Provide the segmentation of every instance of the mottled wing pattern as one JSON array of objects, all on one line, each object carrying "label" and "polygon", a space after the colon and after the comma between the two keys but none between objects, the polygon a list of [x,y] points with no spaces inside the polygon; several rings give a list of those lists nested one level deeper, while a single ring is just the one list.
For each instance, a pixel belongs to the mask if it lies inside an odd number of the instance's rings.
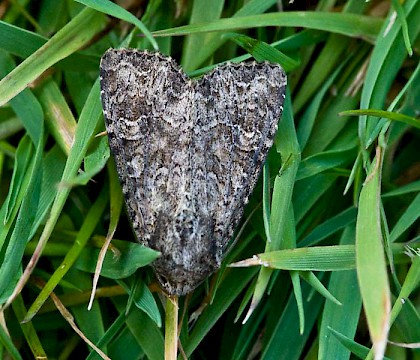
[{"label": "mottled wing pattern", "polygon": [[139,241],[148,246],[161,251],[163,256],[154,265],[159,269],[165,267],[172,256],[171,249],[171,241],[162,242],[162,239],[170,239],[170,233],[178,207],[185,203],[185,193],[191,178],[191,173],[188,169],[191,135],[193,124],[188,114],[192,103],[192,92],[191,83],[171,59],[156,53],[150,53],[131,50],[109,50],[101,60],[101,94],[110,147],[114,155],[132,227]]},{"label": "mottled wing pattern", "polygon": [[222,66],[198,81],[190,81],[173,60],[158,54],[125,49],[108,51],[101,60],[101,94],[110,147],[114,155],[134,232],[141,243],[160,251],[163,255],[153,264],[158,278],[167,293],[180,295],[190,292],[208,275],[219,267],[226,245],[242,215],[244,205],[257,180],[259,172],[271,145],[282,109],[286,80],[282,69],[276,65],[252,63]]},{"label": "mottled wing pattern", "polygon": [[[197,125],[201,130],[200,136],[205,138],[206,183],[211,205],[211,212],[214,225],[214,241],[223,252],[242,216],[244,206],[258,179],[259,174],[268,152],[272,145],[282,111],[285,94],[286,76],[281,67],[274,64],[253,62],[233,64],[218,68],[195,84],[196,94],[195,106],[200,108],[197,112],[199,119]],[[197,142],[203,141],[196,138]]]}]

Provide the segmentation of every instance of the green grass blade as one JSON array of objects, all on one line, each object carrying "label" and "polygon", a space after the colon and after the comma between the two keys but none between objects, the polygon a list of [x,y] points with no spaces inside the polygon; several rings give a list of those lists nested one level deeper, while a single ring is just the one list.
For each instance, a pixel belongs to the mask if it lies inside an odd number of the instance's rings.
[{"label": "green grass blade", "polygon": [[[14,169],[8,194],[2,207],[3,213],[0,221],[2,221],[2,225],[6,225],[6,223],[10,223],[12,219],[12,214],[16,214],[16,212],[19,207],[22,200],[22,188],[28,184],[24,185],[25,178],[33,153],[34,149],[29,137],[29,136],[22,138],[16,151]],[[0,243],[3,244],[6,235],[5,228],[3,228],[1,233],[3,234],[0,238]]]},{"label": "green grass blade", "polygon": [[[219,35],[221,34],[209,33],[206,36],[207,42],[206,46],[201,47],[199,53],[194,54],[194,55],[189,61],[191,69],[196,69],[200,65],[214,53],[226,40]],[[251,0],[244,3],[243,5],[232,17],[237,17],[250,15],[261,14],[275,4],[277,2],[274,0]]]},{"label": "green grass blade", "polygon": [[[40,340],[36,332],[36,329],[31,321],[27,323],[21,323],[21,328],[27,342],[31,350],[33,355],[35,359],[43,358],[47,358],[47,354],[43,348]],[[27,310],[24,304],[23,298],[19,295],[16,299],[12,305],[15,315],[20,323],[23,319]]]},{"label": "green grass blade", "polygon": [[95,202],[90,209],[80,230],[74,244],[63,260],[61,264],[44,287],[29,309],[27,314],[24,320],[27,321],[31,320],[61,280],[79,256],[85,245],[91,236],[108,202],[108,187],[106,184]]},{"label": "green grass blade", "polygon": [[49,130],[56,141],[64,153],[68,155],[74,140],[74,136],[77,124],[71,111],[67,103],[56,82],[51,79],[44,83],[38,93],[38,97],[45,115],[45,120]]},{"label": "green grass blade", "polygon": [[267,242],[271,242],[270,225],[270,219],[271,215],[270,208],[270,176],[268,162],[266,162],[263,167],[263,205],[262,203],[263,211],[263,218],[265,233],[267,241]]},{"label": "green grass blade", "polygon": [[[62,182],[64,183],[73,177],[77,172],[88,147],[89,142],[98,123],[102,111],[100,101],[99,81],[97,81],[92,89],[83,111],[80,117],[76,131],[74,142],[62,176]],[[28,279],[42,252],[49,238],[60,215],[60,213],[69,194],[70,189],[66,187],[61,187],[58,192],[51,209],[50,216],[47,221],[42,233],[35,253],[32,258],[31,266],[27,267],[24,273],[8,301],[9,304],[13,299],[21,290]]]},{"label": "green grass blade", "polygon": [[404,303],[414,291],[418,288],[418,284],[420,283],[420,258],[418,254],[413,250],[413,261],[404,281],[404,283],[397,298],[394,303],[391,313],[391,318],[390,323],[392,324],[395,320],[402,309]]},{"label": "green grass blade", "polygon": [[48,39],[40,35],[18,27],[0,20],[0,31],[2,34],[0,41],[0,48],[14,55],[24,58],[28,57],[46,43]]},{"label": "green grass blade", "polygon": [[[401,34],[401,27],[399,22],[395,23],[390,29],[388,26],[391,20],[392,12],[383,25],[370,60],[369,66],[367,70],[363,88],[360,106],[361,109],[367,109],[371,108],[378,109],[382,108],[389,89],[397,74],[406,55],[405,46]],[[404,9],[408,22],[410,38],[416,38],[420,32],[420,11],[417,0],[410,0],[404,3]],[[376,121],[368,121],[366,116],[362,115],[359,120],[359,135],[363,150],[368,146],[368,140],[372,138],[372,132],[375,130]]]},{"label": "green grass blade", "polygon": [[420,180],[417,180],[393,190],[390,191],[382,195],[383,198],[393,197],[420,191]]},{"label": "green grass blade", "polygon": [[[307,144],[315,123],[316,117],[319,113],[321,104],[328,90],[336,79],[342,68],[340,65],[334,72],[327,80],[317,92],[313,99],[309,105],[306,109],[299,123],[297,131],[297,135],[301,150],[304,150]],[[295,99],[294,106],[296,106],[297,99]],[[301,91],[299,94],[303,93],[305,91]]]},{"label": "green grass blade", "polygon": [[340,246],[336,245],[334,246],[327,246],[304,248],[279,250],[260,254],[256,257],[231,264],[231,266],[261,266],[285,270],[316,271],[333,271],[354,269],[356,265],[355,262],[355,249],[354,245],[346,245]]},{"label": "green grass blade", "polygon": [[0,82],[0,107],[19,93],[46,70],[60,60],[68,56],[76,51],[85,44],[98,32],[103,28],[103,15],[94,11],[95,10],[86,9],[79,14],[56,34],[43,46],[26,59],[16,68],[4,78]]},{"label": "green grass blade", "polygon": [[156,302],[154,297],[149,289],[143,281],[139,280],[136,285],[135,290],[134,298],[134,302],[138,308],[145,312],[154,322],[160,329],[162,326],[162,321],[160,313]]},{"label": "green grass blade", "polygon": [[356,226],[356,260],[358,277],[362,299],[371,338],[375,352],[375,359],[382,359],[386,346],[389,327],[390,305],[390,292],[387,273],[380,221],[380,175],[381,168],[378,162],[381,160],[376,156],[376,163],[366,181],[360,194],[359,209]]},{"label": "green grass blade", "polygon": [[160,50],[155,40],[150,32],[144,24],[132,14],[120,6],[108,0],[75,0],[78,2],[98,11],[115,17],[121,19],[134,25],[141,31],[150,42],[155,50]]},{"label": "green grass blade", "polygon": [[[9,336],[5,330],[3,326],[0,326],[0,341],[3,346],[3,351],[6,350],[8,355],[10,355],[11,358],[15,360],[23,360],[18,350]],[[3,353],[3,354],[6,358],[6,354]]]},{"label": "green grass blade", "polygon": [[[0,38],[0,48],[12,55],[15,55],[24,59],[30,56],[42,46],[47,43],[48,39],[37,34],[1,21],[0,22],[0,33],[3,35]],[[95,70],[99,67],[99,59],[89,54],[75,53],[57,63],[57,67],[73,71],[83,72]]]},{"label": "green grass blade", "polygon": [[[283,165],[275,179],[272,197],[270,224],[270,231],[271,241],[266,243],[266,252],[286,247],[293,247],[293,244],[285,244],[283,237],[284,227],[288,224],[294,224],[293,211],[291,211],[291,201],[294,185],[295,178],[300,160],[300,152],[293,121],[293,117],[290,97],[286,95],[285,104],[285,110],[282,117],[276,139],[276,144],[277,152],[280,153]],[[246,322],[249,317],[260,301],[264,294],[272,273],[272,269],[261,268],[249,310],[244,321]]]},{"label": "green grass blade", "polygon": [[330,218],[326,221],[319,225],[315,228],[304,238],[298,243],[299,247],[305,247],[315,245],[324,239],[331,235],[355,222],[357,213],[357,208],[351,207],[336,215]]},{"label": "green grass blade", "polygon": [[344,111],[339,114],[341,116],[356,116],[365,115],[370,117],[383,118],[404,123],[415,128],[420,129],[420,120],[413,117],[402,114],[392,112],[388,111],[368,109],[366,110],[352,110]]},{"label": "green grass blade", "polygon": [[[19,202],[17,199],[23,197],[21,206],[8,243],[7,247],[4,251],[4,258],[1,265],[0,278],[0,293],[1,298],[0,303],[3,303],[12,291],[14,283],[5,279],[10,278],[10,274],[17,274],[20,268],[25,246],[30,239],[32,229],[34,224],[38,219],[36,219],[42,180],[42,163],[44,139],[43,138],[43,118],[34,116],[34,120],[39,127],[37,135],[38,142],[36,145],[35,154],[31,160],[30,164],[25,172],[24,179],[20,185],[19,192],[22,196],[17,195],[15,199],[16,203],[14,205],[15,209]],[[28,95],[22,93],[19,97]],[[29,115],[26,112],[24,116]]]},{"label": "green grass blade", "polygon": [[302,278],[311,285],[311,287],[328,300],[329,300],[337,305],[342,305],[338,299],[331,294],[328,290],[322,283],[314,274],[313,272],[308,272],[304,271],[299,273]]},{"label": "green grass blade", "polygon": [[[149,360],[159,360],[164,359],[164,341],[162,332],[150,318],[142,311],[138,310],[136,311],[131,311],[126,320],[126,324],[146,355]],[[125,312],[125,302],[117,298],[113,301],[120,312]]]},{"label": "green grass blade", "polygon": [[42,181],[37,211],[31,231],[30,238],[34,236],[39,227],[44,221],[52,203],[53,202],[58,190],[58,184],[64,169],[66,158],[60,149],[56,146],[51,149],[45,156],[43,160],[42,177]]},{"label": "green grass blade", "polygon": [[272,13],[234,18],[224,19],[209,23],[181,26],[176,28],[157,31],[152,34],[158,36],[175,36],[216,31],[228,31],[240,29],[245,29],[257,27],[277,26],[294,27],[294,26],[326,31],[341,34],[352,37],[362,38],[371,41],[375,40],[383,22],[382,19],[361,15],[337,13],[328,13],[304,11],[305,12],[294,12]]},{"label": "green grass blade", "polygon": [[186,343],[183,344],[184,350],[188,357],[194,350],[220,317],[227,311],[230,305],[240,294],[245,287],[256,273],[256,269],[243,269],[246,271],[230,271],[229,276],[225,277],[217,292],[217,294],[211,306],[207,307],[198,320]]},{"label": "green grass blade", "polygon": [[[200,66],[204,61],[212,56],[215,52],[226,40],[221,37],[220,34],[208,33],[206,36],[206,47],[201,47],[198,53],[190,54],[193,55],[189,61],[189,68],[193,70]],[[275,4],[277,2],[274,0],[251,0],[243,4],[243,7],[238,10],[232,17],[238,17],[250,15],[258,14],[262,13]]]},{"label": "green grass blade", "polygon": [[[125,278],[135,273],[138,268],[148,265],[158,257],[160,253],[137,243],[133,243],[125,241],[120,241],[114,240],[113,243],[114,247],[118,250],[118,257],[111,251],[107,251],[101,272],[101,275],[113,279],[120,279]],[[99,249],[95,248],[87,247],[80,255],[77,260],[76,265],[78,269],[92,273],[94,273],[97,259],[99,254]]]},{"label": "green grass blade", "polygon": [[398,21],[400,22],[403,36],[405,45],[408,53],[411,57],[413,55],[413,51],[411,46],[410,41],[407,22],[404,10],[402,5],[399,1],[395,0],[392,0],[392,5],[394,8],[396,12]]},{"label": "green grass blade", "polygon": [[303,334],[300,334],[298,314],[298,310],[296,306],[296,301],[294,296],[290,296],[285,307],[282,315],[278,319],[273,330],[265,334],[266,341],[264,341],[264,347],[262,352],[261,359],[268,360],[274,359],[281,360],[298,359],[302,357],[303,349],[315,323],[323,302],[323,298],[319,295],[312,296],[308,299],[310,289],[308,285],[303,284],[303,298],[308,300],[304,302],[305,320],[305,329]]},{"label": "green grass blade", "polygon": [[[333,329],[352,339],[355,335],[359,319],[362,304],[357,281],[357,276],[354,270],[333,273],[331,275],[328,286],[328,290],[343,304],[340,306],[332,302],[326,302],[323,311],[319,340],[318,359],[327,359],[331,358],[340,359],[348,359],[350,355],[350,351],[340,344],[329,329]],[[354,243],[355,233],[354,225],[346,228],[343,233],[340,243],[342,245],[346,245]]]},{"label": "green grass blade", "polygon": [[232,40],[253,56],[257,62],[269,61],[268,62],[281,64],[286,73],[287,73],[299,66],[298,65],[300,64],[282,53],[274,47],[262,41],[257,40],[252,38],[245,35],[233,33],[229,33],[222,36],[224,38]]},{"label": "green grass blade", "polygon": [[[206,34],[198,34],[187,36],[184,42],[181,65],[185,71],[189,71],[194,70],[195,56],[203,58],[202,52],[207,52],[206,48],[213,41],[213,34],[208,33]],[[197,0],[193,2],[190,20],[191,25],[198,23],[209,22],[219,19],[221,15],[224,3],[224,0],[213,0],[211,3],[206,0]]]},{"label": "green grass blade", "polygon": [[408,207],[401,216],[393,228],[390,235],[390,239],[392,242],[397,241],[401,234],[405,231],[416,222],[420,215],[420,194],[417,195],[413,200]]},{"label": "green grass blade", "polygon": [[306,158],[301,161],[296,177],[296,180],[300,180],[311,177],[328,170],[341,166],[345,164],[349,164],[355,157],[356,149],[352,146],[348,149],[343,149],[327,151],[316,154]]},{"label": "green grass blade", "polygon": [[[348,349],[354,354],[361,359],[366,359],[369,353],[369,348],[366,347],[361,345],[350,339],[346,336],[331,328],[329,328],[329,330],[332,334],[335,338],[336,337],[339,342]],[[387,357],[383,357],[384,360],[391,360]]]}]

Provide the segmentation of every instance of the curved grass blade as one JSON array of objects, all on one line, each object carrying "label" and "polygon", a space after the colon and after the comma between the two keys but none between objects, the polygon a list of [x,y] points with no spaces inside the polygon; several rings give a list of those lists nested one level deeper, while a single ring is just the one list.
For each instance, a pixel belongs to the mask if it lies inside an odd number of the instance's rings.
[{"label": "curved grass blade", "polygon": [[216,31],[226,31],[259,27],[275,26],[294,27],[301,27],[337,33],[352,37],[362,38],[368,41],[374,42],[384,21],[378,18],[367,16],[353,14],[303,11],[301,12],[290,12],[270,13],[243,17],[223,19],[209,23],[182,26],[175,28],[156,31],[152,35],[159,36],[175,36]]},{"label": "curved grass blade", "polygon": [[[393,25],[389,30],[388,25],[391,21],[392,13],[391,13],[384,24],[377,39],[367,70],[361,97],[360,108],[364,109],[375,108],[379,109],[382,108],[391,85],[401,67],[402,63],[407,55],[403,39],[401,35],[401,27],[400,23],[392,23]],[[416,38],[420,32],[420,8],[417,0],[409,0],[404,3],[404,9],[408,23],[410,37]],[[363,115],[359,117],[359,135],[362,149],[366,149],[374,136],[371,135],[375,130],[377,121],[367,121],[367,116]]]},{"label": "curved grass blade", "polygon": [[144,24],[137,18],[132,14],[120,6],[108,0],[75,0],[78,2],[98,11],[120,19],[121,19],[134,25],[141,31],[150,42],[155,50],[159,50],[158,45],[150,32]]},{"label": "curved grass blade", "polygon": [[[100,97],[99,80],[97,80],[93,86],[79,120],[75,135],[75,139],[62,176],[62,181],[64,183],[73,177],[77,172],[88,147],[91,138],[101,116],[102,112],[100,101]],[[51,234],[60,215],[61,211],[70,192],[69,187],[61,187],[58,192],[51,209],[50,216],[47,221],[40,238],[38,244],[30,261],[12,294],[7,301],[6,306],[10,304],[26,283],[36,264]]]},{"label": "curved grass blade", "polygon": [[352,110],[344,111],[339,113],[340,116],[357,116],[364,115],[372,117],[383,118],[404,123],[415,128],[420,129],[420,120],[413,117],[402,114],[397,113],[388,111],[368,109],[365,110]]},{"label": "curved grass blade", "polygon": [[0,81],[0,107],[19,93],[46,70],[57,62],[73,53],[85,44],[98,32],[102,29],[104,23],[104,19],[102,14],[87,8],[80,13],[58,32],[44,45],[26,59],[16,68]]}]

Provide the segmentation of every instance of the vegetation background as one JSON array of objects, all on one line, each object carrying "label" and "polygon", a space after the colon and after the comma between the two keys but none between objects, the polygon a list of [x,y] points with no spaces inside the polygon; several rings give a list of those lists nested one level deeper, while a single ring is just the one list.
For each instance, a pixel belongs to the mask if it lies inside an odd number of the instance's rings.
[{"label": "vegetation background", "polygon": [[[242,61],[252,57],[282,64],[288,74],[288,94],[276,141],[245,213],[242,231],[220,270],[190,296],[180,299],[180,354],[195,359],[343,359],[372,357],[398,359],[420,359],[417,348],[420,341],[420,278],[419,233],[420,197],[419,129],[420,93],[419,60],[420,8],[419,0],[280,1],[272,0],[118,1],[119,6],[106,0],[12,0],[0,2],[0,220],[0,320],[0,358],[100,358],[82,338],[88,339],[112,359],[164,358],[164,302],[148,265],[157,255],[136,243],[123,207],[121,191],[105,136],[95,136],[104,131],[98,81],[99,59],[110,46],[156,49],[175,58],[190,76],[197,76],[226,61]],[[106,256],[92,309],[87,308],[100,247],[112,238],[121,240],[113,240]],[[243,260],[236,268],[225,266]]]}]

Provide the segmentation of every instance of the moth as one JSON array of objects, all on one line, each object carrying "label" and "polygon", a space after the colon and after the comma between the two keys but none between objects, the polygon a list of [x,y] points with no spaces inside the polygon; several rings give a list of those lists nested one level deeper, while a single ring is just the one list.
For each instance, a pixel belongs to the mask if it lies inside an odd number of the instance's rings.
[{"label": "moth", "polygon": [[190,79],[173,59],[159,53],[129,49],[109,49],[102,58],[100,66],[101,98],[110,148],[114,156],[128,212],[136,238],[143,244],[161,252],[161,256],[152,264],[163,289],[170,295],[183,295],[192,291],[210,274],[219,268],[228,243],[243,214],[243,209],[257,181],[262,166],[273,141],[282,111],[285,96],[286,76],[280,65],[267,63],[232,63],[218,67],[198,80]]}]

